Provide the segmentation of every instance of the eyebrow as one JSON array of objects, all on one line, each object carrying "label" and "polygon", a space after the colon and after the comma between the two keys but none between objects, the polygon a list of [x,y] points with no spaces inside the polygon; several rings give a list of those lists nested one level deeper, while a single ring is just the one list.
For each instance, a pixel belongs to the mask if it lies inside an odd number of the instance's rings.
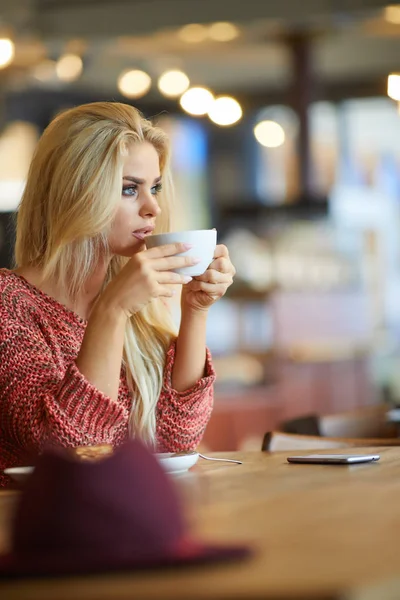
[{"label": "eyebrow", "polygon": [[[122,177],[124,178],[122,179],[130,181],[139,185],[144,184],[147,182],[143,179],[127,175]],[[162,177],[160,176],[156,178],[153,183],[156,184],[161,182]]]}]

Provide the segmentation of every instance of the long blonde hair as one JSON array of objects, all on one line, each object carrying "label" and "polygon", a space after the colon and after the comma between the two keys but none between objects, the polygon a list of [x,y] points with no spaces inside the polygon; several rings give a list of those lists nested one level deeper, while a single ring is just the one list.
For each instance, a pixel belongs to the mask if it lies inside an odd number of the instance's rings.
[{"label": "long blonde hair", "polygon": [[[101,257],[108,251],[107,238],[121,194],[123,155],[128,145],[145,141],[150,142],[158,152],[164,188],[158,199],[163,212],[157,220],[156,232],[168,232],[170,225],[171,201],[171,180],[169,168],[169,146],[166,134],[147,120],[134,108],[125,104],[109,102],[96,102],[70,109],[58,115],[45,130],[37,145],[30,168],[25,189],[18,212],[15,253],[16,267],[34,266],[40,268],[44,279],[53,279],[69,298],[73,299],[83,289],[86,279],[94,270]],[[132,393],[133,401],[129,424],[130,436],[139,436],[148,443],[155,445],[156,423],[156,406],[162,386],[166,352],[175,335],[175,329],[169,312],[162,302],[157,299],[129,318],[125,332],[124,355],[128,384]],[[108,268],[104,286],[120,271],[128,259],[113,255]]]}]

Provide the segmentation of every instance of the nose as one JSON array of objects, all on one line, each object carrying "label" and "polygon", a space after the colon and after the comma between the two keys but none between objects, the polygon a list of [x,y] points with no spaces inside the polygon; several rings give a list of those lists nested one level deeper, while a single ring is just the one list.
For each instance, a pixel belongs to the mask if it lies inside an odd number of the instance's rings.
[{"label": "nose", "polygon": [[161,213],[161,209],[157,201],[157,199],[154,195],[150,193],[146,193],[143,203],[141,207],[141,216],[146,217],[150,216],[157,217]]}]

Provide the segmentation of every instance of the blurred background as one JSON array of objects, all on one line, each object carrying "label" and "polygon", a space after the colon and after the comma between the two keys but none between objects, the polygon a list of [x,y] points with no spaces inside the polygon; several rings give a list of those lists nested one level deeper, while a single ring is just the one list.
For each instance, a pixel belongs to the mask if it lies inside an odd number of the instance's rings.
[{"label": "blurred background", "polygon": [[180,208],[176,229],[217,227],[220,241],[228,245],[238,276],[228,295],[211,309],[208,336],[218,375],[214,413],[204,439],[204,448],[215,450],[259,448],[263,432],[277,427],[282,420],[309,413],[332,413],[384,401],[400,405],[400,59],[400,5],[389,5],[379,0],[201,0],[0,0],[0,267],[11,267],[14,235],[13,220],[35,144],[44,127],[59,110],[89,101],[112,100],[130,102],[168,131],[173,145],[173,169]]}]

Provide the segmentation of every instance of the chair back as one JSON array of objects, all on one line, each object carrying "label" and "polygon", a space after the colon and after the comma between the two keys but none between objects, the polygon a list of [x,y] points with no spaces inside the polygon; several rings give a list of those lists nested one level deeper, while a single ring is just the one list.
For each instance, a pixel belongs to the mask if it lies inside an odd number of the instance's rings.
[{"label": "chair back", "polygon": [[288,433],[328,437],[349,438],[393,438],[397,436],[397,430],[395,425],[386,421],[386,414],[388,407],[385,403],[380,405],[367,406],[351,411],[321,416],[314,414],[306,415],[293,419],[285,421],[279,426],[280,430]]},{"label": "chair back", "polygon": [[396,425],[387,421],[386,416],[388,409],[388,405],[375,405],[363,407],[353,411],[334,414],[324,416],[319,419],[319,425],[320,435],[330,437],[370,438],[391,438],[396,437],[397,433]]},{"label": "chair back", "polygon": [[274,431],[265,433],[262,445],[262,451],[273,452],[299,450],[306,450],[353,447],[400,446],[400,438],[331,438],[293,434],[277,431]]},{"label": "chair back", "polygon": [[320,417],[315,414],[311,414],[288,420],[287,420],[280,424],[279,428],[282,432],[296,434],[316,436],[320,436],[321,434],[319,425]]}]

